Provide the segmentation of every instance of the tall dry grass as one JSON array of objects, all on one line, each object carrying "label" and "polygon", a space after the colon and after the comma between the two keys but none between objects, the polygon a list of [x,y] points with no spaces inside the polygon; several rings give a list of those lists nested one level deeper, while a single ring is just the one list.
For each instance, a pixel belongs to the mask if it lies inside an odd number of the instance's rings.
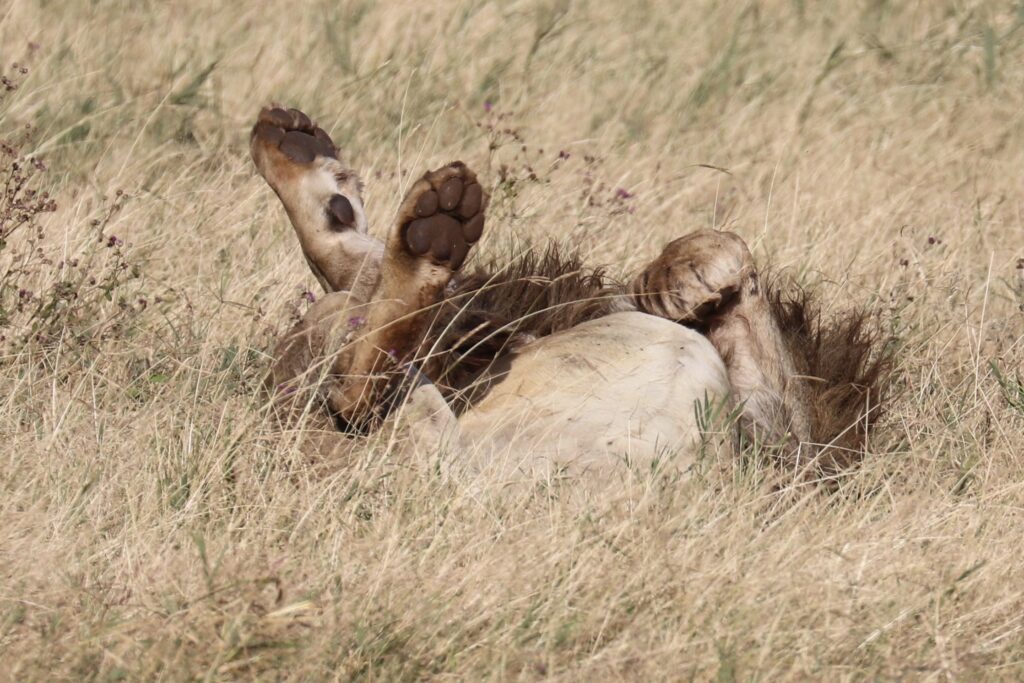
[{"label": "tall dry grass", "polygon": [[[460,679],[704,679],[1019,678],[1024,675],[1024,374],[1024,5],[1005,2],[662,2],[646,1],[264,2],[8,0],[0,4],[0,56],[12,90],[0,85],[0,136],[46,161],[31,186],[57,200],[56,211],[36,214],[42,234],[26,253],[26,232],[3,246],[4,269],[17,252],[31,266],[5,280],[0,463],[0,674],[13,680]],[[821,289],[829,307],[869,302],[899,339],[899,394],[864,463],[833,493],[789,483],[784,472],[744,461],[681,477],[627,469],[613,486],[559,479],[516,490],[489,490],[389,456],[386,439],[359,445],[349,457],[318,457],[264,417],[258,383],[272,340],[305,305],[304,291],[314,287],[282,211],[247,159],[247,130],[259,106],[274,99],[317,115],[365,176],[370,213],[381,231],[413,173],[457,156],[481,170],[495,197],[484,254],[500,254],[513,245],[565,238],[619,273],[635,268],[675,235],[712,225],[737,231],[765,258]],[[70,281],[75,295],[39,304]]]}]

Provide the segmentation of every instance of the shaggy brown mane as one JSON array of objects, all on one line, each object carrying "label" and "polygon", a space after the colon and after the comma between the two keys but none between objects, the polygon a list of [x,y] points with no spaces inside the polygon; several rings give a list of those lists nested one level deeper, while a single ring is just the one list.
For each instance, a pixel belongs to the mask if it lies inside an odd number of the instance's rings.
[{"label": "shaggy brown mane", "polygon": [[812,421],[812,441],[822,447],[818,460],[820,471],[825,474],[833,474],[859,462],[864,453],[868,434],[881,417],[887,400],[893,368],[893,340],[882,333],[870,312],[862,307],[825,315],[816,296],[807,289],[779,277],[768,278],[766,293],[772,311],[794,360],[798,374],[804,375]]},{"label": "shaggy brown mane", "polygon": [[425,348],[429,359],[425,365],[426,374],[447,394],[464,389],[502,355],[533,339],[569,329],[581,323],[625,308],[622,286],[609,278],[603,268],[587,268],[576,251],[555,243],[542,252],[524,251],[507,260],[493,261],[454,282],[440,306],[427,334]]}]

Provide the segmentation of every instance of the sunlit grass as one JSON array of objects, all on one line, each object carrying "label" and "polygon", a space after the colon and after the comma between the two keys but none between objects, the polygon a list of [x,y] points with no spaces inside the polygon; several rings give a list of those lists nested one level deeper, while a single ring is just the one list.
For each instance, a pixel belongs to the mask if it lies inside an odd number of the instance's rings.
[{"label": "sunlit grass", "polygon": [[[1024,576],[1017,541],[1024,531],[1024,393],[1024,270],[1024,4],[947,2],[435,2],[15,2],[0,6],[0,71],[16,86],[0,98],[0,137],[46,160],[34,187],[53,195],[57,211],[40,215],[42,257],[12,292],[46,293],[68,276],[60,261],[77,258],[100,278],[122,258],[139,272],[104,292],[83,289],[72,317],[51,309],[44,337],[23,342],[8,324],[0,373],[0,676],[16,679],[595,679],[787,679],[1020,677],[1024,671]],[[710,226],[738,231],[762,258],[819,288],[829,308],[868,302],[900,341],[898,393],[863,465],[827,493],[759,461],[728,462],[709,444],[695,473],[635,467],[612,484],[558,479],[507,489],[443,475],[441,467],[392,458],[386,434],[363,442],[282,429],[266,417],[259,385],[273,341],[308,304],[303,293],[315,286],[279,204],[247,157],[248,127],[268,100],[302,107],[330,131],[365,179],[372,231],[382,231],[415,173],[458,157],[479,170],[495,196],[481,257],[504,254],[510,246],[565,239],[616,274],[628,273],[681,233]],[[0,252],[5,271],[17,243]]]}]

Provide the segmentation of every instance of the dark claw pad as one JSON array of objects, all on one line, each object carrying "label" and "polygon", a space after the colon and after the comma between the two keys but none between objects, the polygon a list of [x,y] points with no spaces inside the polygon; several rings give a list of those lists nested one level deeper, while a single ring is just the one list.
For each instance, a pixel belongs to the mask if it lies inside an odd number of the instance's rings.
[{"label": "dark claw pad", "polygon": [[417,217],[427,217],[436,213],[438,206],[438,196],[435,191],[429,190],[421,195],[417,201],[415,209]]},{"label": "dark claw pad", "polygon": [[463,192],[463,183],[459,178],[454,177],[445,181],[439,189],[438,194],[440,207],[446,211],[450,211],[456,207],[460,200]]},{"label": "dark claw pad", "polygon": [[348,198],[340,194],[333,195],[328,204],[328,213],[329,225],[332,230],[341,231],[355,227],[355,214],[353,206]]},{"label": "dark claw pad", "polygon": [[[484,225],[484,192],[477,182],[467,182],[458,177],[450,177],[433,189],[426,190],[418,198],[414,207],[415,219],[407,224],[404,235],[406,245],[410,253],[416,256],[429,256],[435,263],[447,263],[454,271],[461,267],[473,243],[481,237]],[[462,168],[461,164],[453,164],[453,168]]]},{"label": "dark claw pad", "polygon": [[322,129],[314,124],[308,115],[298,110],[275,107],[263,109],[252,133],[267,144],[278,147],[289,159],[298,163],[310,163],[318,156],[337,158],[337,151],[329,135]]},{"label": "dark claw pad", "polygon": [[468,220],[479,214],[482,203],[482,188],[478,183],[474,183],[466,187],[456,208],[456,213],[462,218]]}]

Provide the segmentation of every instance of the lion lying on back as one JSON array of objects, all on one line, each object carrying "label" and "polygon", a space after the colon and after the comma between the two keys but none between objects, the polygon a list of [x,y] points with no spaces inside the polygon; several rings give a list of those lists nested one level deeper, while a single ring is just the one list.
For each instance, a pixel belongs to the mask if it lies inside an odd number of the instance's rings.
[{"label": "lion lying on back", "polygon": [[675,451],[685,464],[700,436],[699,407],[717,404],[736,407],[739,430],[819,470],[831,471],[859,458],[867,429],[878,417],[877,405],[888,362],[857,312],[824,323],[804,297],[786,299],[763,282],[744,241],[733,233],[700,230],[675,240],[623,288],[554,249],[542,257],[527,255],[490,271],[461,272],[468,253],[482,235],[488,196],[472,171],[459,161],[427,173],[410,189],[384,242],[369,236],[358,176],[344,165],[331,138],[300,111],[275,108],[262,110],[251,136],[251,152],[257,168],[282,201],[312,271],[327,293],[279,344],[269,382],[280,403],[300,408],[315,400],[348,432],[372,431],[399,403],[411,421],[414,441],[435,449],[443,445],[523,471],[547,466],[600,467],[626,456],[635,462]]}]

